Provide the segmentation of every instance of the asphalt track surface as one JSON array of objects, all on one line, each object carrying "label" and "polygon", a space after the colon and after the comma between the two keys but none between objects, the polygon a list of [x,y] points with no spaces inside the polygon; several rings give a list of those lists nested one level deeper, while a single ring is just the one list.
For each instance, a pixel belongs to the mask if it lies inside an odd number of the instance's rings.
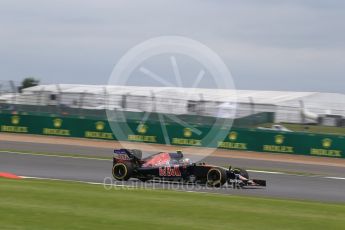
[{"label": "asphalt track surface", "polygon": [[[345,167],[339,167],[323,166],[254,160],[242,159],[231,159],[211,156],[204,159],[205,162],[222,166],[229,165],[233,165],[253,169],[262,169],[267,172],[258,172],[259,170],[250,171],[251,178],[266,179],[268,184],[267,188],[253,189],[241,189],[239,190],[230,188],[216,189],[207,188],[203,186],[197,186],[163,183],[142,183],[135,180],[125,182],[124,186],[136,186],[148,188],[160,188],[226,194],[247,195],[297,199],[336,202],[345,202]],[[109,149],[95,148],[86,148],[75,146],[44,144],[13,142],[7,142],[1,141],[0,146],[0,150],[9,150],[0,152],[0,172],[9,172],[23,176],[71,180],[103,183],[105,178],[110,178],[112,163],[110,159],[112,155]],[[64,157],[15,153],[15,151],[48,153],[61,154],[69,154],[73,153],[89,157],[96,156],[109,157],[109,160]],[[277,169],[285,171],[310,173],[313,175],[297,175],[275,172]],[[118,182],[111,182],[121,186]],[[110,183],[109,179],[105,183]]]}]

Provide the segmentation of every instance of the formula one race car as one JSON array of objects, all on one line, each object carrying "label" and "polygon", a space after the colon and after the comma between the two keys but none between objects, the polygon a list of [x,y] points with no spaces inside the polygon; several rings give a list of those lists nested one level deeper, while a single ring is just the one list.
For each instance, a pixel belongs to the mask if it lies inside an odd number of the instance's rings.
[{"label": "formula one race car", "polygon": [[180,150],[174,153],[161,152],[143,159],[141,150],[129,149],[116,149],[114,152],[112,172],[114,179],[122,181],[128,180],[131,178],[136,178],[144,182],[150,180],[173,181],[177,181],[187,183],[196,183],[214,187],[220,187],[227,183],[235,188],[241,188],[247,186],[266,186],[266,180],[249,179],[248,171],[240,168],[228,169],[222,167],[210,165],[203,163],[191,163],[189,159],[185,158]]}]

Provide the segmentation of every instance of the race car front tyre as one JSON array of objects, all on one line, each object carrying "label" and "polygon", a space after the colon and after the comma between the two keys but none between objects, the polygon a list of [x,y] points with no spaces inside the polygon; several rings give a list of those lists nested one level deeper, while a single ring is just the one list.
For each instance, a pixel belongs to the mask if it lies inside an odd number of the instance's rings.
[{"label": "race car front tyre", "polygon": [[127,181],[131,177],[133,170],[133,165],[130,163],[124,162],[122,163],[116,163],[113,167],[112,172],[114,179],[122,181]]},{"label": "race car front tyre", "polygon": [[226,183],[227,179],[226,172],[224,169],[220,168],[212,168],[208,171],[207,176],[207,185],[213,187],[220,187]]}]

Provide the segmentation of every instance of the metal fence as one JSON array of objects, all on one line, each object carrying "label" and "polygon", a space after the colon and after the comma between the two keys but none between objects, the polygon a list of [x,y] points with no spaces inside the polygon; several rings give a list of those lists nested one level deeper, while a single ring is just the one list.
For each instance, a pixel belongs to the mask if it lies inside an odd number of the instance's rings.
[{"label": "metal fence", "polygon": [[[213,102],[208,102],[173,100],[155,100],[149,97],[133,97],[126,95],[119,97],[117,101],[111,98],[113,105],[111,110],[107,109],[109,105],[104,102],[110,99],[98,98],[94,98],[91,96],[80,95],[78,100],[76,96],[71,97],[65,94],[61,94],[54,95],[54,99],[50,99],[49,102],[42,100],[43,94],[36,97],[25,97],[25,101],[23,101],[23,95],[18,95],[14,97],[8,103],[0,103],[1,112],[15,112],[31,114],[54,115],[85,117],[99,119],[104,119],[107,115],[107,111],[111,113],[121,112],[125,112],[128,119],[141,119],[146,116],[148,120],[159,120],[158,114],[173,115],[173,117],[177,117],[181,120],[191,123],[212,123],[217,119],[221,118],[226,119],[239,119],[253,116],[253,120],[258,119],[262,122],[271,122],[272,118],[262,119],[262,112],[267,112],[257,109],[249,109],[250,106],[244,104],[238,107],[236,115],[232,113],[231,109],[219,107],[221,103]],[[68,99],[72,103],[65,103]],[[82,103],[84,99],[88,103]],[[253,122],[246,123],[255,124]],[[62,100],[59,102],[58,98]]]}]

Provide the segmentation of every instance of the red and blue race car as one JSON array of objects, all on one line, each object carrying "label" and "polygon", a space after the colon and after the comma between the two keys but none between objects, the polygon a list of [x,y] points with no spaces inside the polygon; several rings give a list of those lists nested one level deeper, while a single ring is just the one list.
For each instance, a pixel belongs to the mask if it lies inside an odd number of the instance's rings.
[{"label": "red and blue race car", "polygon": [[228,184],[235,188],[240,188],[248,186],[266,186],[266,180],[250,179],[247,171],[240,168],[224,168],[219,166],[209,165],[205,163],[192,163],[188,158],[184,158],[183,152],[179,151],[173,153],[161,152],[150,156],[146,158],[142,158],[142,151],[134,149],[116,149],[114,152],[112,174],[115,180],[125,181],[131,178],[136,178],[144,182],[149,180],[178,181],[188,183],[196,183],[214,187],[220,187],[227,183]]}]

